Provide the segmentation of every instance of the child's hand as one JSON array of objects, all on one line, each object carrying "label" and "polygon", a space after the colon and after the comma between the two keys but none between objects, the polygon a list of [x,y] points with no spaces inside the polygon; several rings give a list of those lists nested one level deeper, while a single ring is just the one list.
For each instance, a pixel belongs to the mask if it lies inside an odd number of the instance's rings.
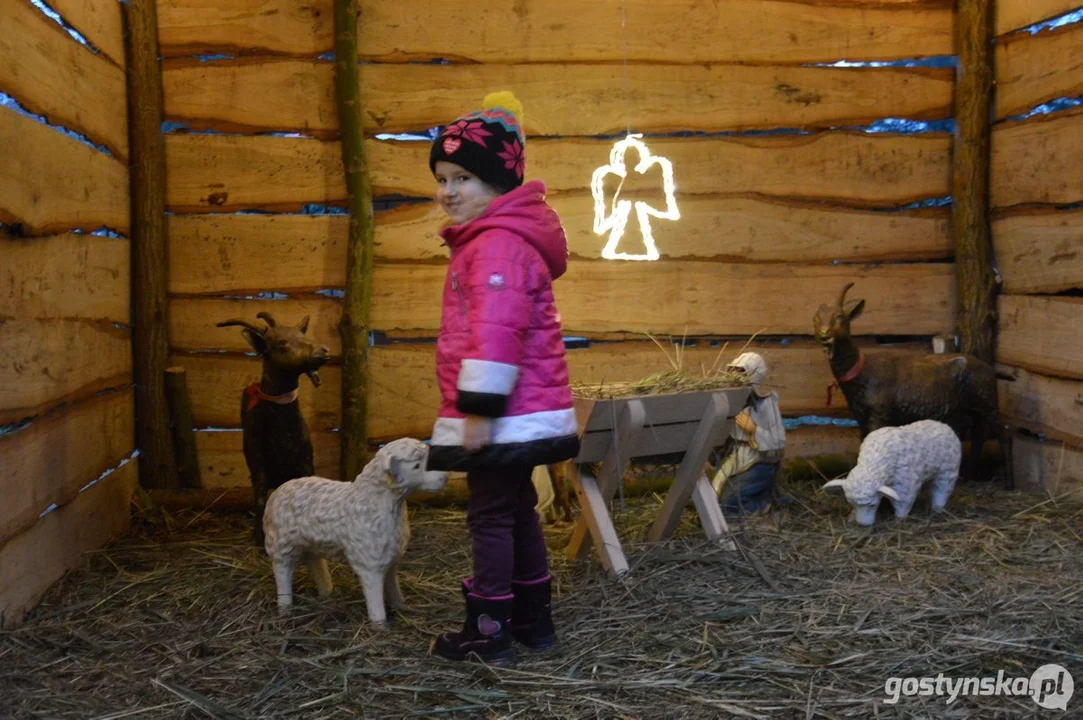
[{"label": "child's hand", "polygon": [[465,417],[463,445],[466,450],[472,452],[477,451],[490,444],[492,433],[492,419],[481,416],[469,415]]}]

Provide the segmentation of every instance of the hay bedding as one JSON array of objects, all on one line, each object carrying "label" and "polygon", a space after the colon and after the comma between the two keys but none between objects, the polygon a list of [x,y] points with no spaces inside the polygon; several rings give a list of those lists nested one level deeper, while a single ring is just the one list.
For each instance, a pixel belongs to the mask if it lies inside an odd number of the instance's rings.
[{"label": "hay bedding", "polygon": [[594,562],[568,565],[560,552],[570,528],[549,528],[557,591],[555,611],[565,650],[557,656],[520,656],[519,665],[508,669],[449,663],[425,655],[430,637],[460,620],[457,582],[469,564],[462,511],[452,508],[413,508],[414,536],[400,578],[411,609],[386,635],[368,628],[361,591],[346,567],[335,567],[336,593],[320,602],[303,572],[299,572],[299,605],[287,620],[276,617],[271,574],[264,559],[248,546],[249,528],[243,516],[174,515],[170,530],[144,519],[125,537],[58,582],[23,628],[0,633],[0,694],[5,718],[120,718],[559,717],[563,718],[1013,716],[1039,710],[1029,698],[961,698],[948,707],[943,698],[903,698],[897,706],[882,704],[887,676],[1027,674],[1046,662],[1058,662],[1083,677],[1081,509],[976,485],[960,485],[949,516],[929,522],[921,505],[906,523],[887,522],[869,531],[843,524],[844,507],[806,482],[783,487],[796,500],[781,514],[739,527],[741,553],[726,553],[704,542],[692,512],[686,513],[677,539],[654,547],[633,542],[650,523],[661,500],[657,495],[635,498],[615,517],[634,568],[626,586],[604,580]]}]

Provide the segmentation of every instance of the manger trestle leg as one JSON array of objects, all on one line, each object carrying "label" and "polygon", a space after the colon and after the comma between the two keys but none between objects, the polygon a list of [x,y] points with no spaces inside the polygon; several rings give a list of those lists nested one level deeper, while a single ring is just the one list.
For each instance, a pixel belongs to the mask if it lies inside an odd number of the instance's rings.
[{"label": "manger trestle leg", "polygon": [[[721,393],[713,393],[706,407],[659,513],[648,534],[648,540],[654,542],[670,538],[679,523],[681,515],[696,487],[698,481],[704,478],[704,471],[712,445],[723,431],[727,429],[730,422],[727,418],[729,407],[726,396]],[[711,518],[716,510],[720,518],[722,513],[717,500],[712,491],[712,499],[700,497],[697,506],[705,527],[714,527]]]},{"label": "manger trestle leg", "polygon": [[599,554],[606,569],[618,575],[626,571],[628,566],[611,520],[608,506],[621,482],[628,462],[635,452],[646,421],[646,413],[642,403],[636,399],[624,404],[610,436],[609,446],[596,481],[582,470],[578,470],[574,479],[581,512],[567,549],[567,557],[577,558],[589,551],[592,541],[599,549]]}]

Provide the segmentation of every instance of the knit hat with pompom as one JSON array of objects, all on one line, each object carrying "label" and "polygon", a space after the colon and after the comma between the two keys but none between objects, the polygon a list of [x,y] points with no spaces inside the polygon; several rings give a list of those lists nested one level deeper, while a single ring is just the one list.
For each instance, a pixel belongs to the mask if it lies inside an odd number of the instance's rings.
[{"label": "knit hat with pompom", "polygon": [[485,96],[482,110],[464,115],[445,127],[432,144],[430,155],[430,170],[435,171],[435,165],[439,160],[454,163],[475,175],[501,193],[517,188],[523,183],[525,168],[525,138],[521,127],[522,105],[510,91],[500,91]]}]

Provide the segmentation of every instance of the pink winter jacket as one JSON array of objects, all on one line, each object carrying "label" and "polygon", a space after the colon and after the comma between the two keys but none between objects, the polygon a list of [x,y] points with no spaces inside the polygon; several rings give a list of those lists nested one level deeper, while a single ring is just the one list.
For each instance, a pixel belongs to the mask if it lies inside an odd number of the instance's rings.
[{"label": "pink winter jacket", "polygon": [[[467,470],[479,466],[548,464],[576,456],[579,444],[560,318],[554,303],[552,282],[564,274],[567,264],[567,241],[557,213],[545,202],[546,187],[539,181],[532,181],[493,200],[482,215],[461,225],[446,228],[440,232],[452,252],[443,293],[441,325],[437,343],[437,372],[442,401],[432,435],[428,468],[444,470]],[[465,414],[494,417],[491,445],[471,454],[462,447]]]}]

